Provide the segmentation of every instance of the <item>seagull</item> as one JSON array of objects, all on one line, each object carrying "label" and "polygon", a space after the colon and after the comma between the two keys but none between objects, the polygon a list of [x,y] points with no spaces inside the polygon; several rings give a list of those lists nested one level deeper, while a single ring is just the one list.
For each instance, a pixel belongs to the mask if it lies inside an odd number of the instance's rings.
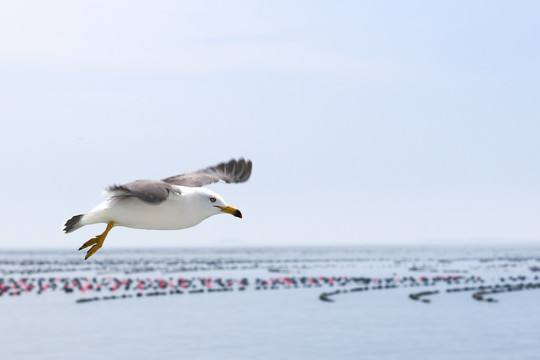
[{"label": "seagull", "polygon": [[178,175],[159,180],[139,180],[122,185],[113,185],[105,189],[106,200],[98,205],[88,213],[76,215],[67,220],[62,231],[70,233],[86,225],[101,223],[107,224],[105,231],[84,243],[79,250],[91,247],[85,256],[85,260],[97,252],[103,245],[105,239],[111,229],[115,226],[121,226],[140,229],[171,230],[188,228],[196,225],[211,216],[224,213],[242,218],[241,212],[237,209],[228,205],[220,195],[201,186],[219,182],[230,183],[241,183],[247,181],[251,175],[252,167],[252,161],[241,158],[231,160],[193,172]]}]

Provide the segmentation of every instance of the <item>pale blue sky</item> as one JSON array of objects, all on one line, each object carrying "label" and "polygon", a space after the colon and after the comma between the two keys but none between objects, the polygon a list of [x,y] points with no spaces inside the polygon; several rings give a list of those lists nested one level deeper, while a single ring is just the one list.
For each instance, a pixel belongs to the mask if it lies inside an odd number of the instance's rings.
[{"label": "pale blue sky", "polygon": [[406,1],[161,1],[157,2],[135,1],[8,1],[2,3],[0,14],[0,103],[2,122],[0,137],[3,199],[0,247],[75,248],[105,228],[97,224],[68,235],[59,232],[63,222],[71,216],[89,210],[102,200],[101,191],[106,185],[144,178],[160,178],[205,167],[241,155],[254,161],[253,177],[247,184],[211,186],[231,204],[243,211],[244,220],[226,216],[212,217],[195,228],[178,231],[150,231],[115,228],[107,238],[106,247],[136,246],[278,245],[448,243],[493,241],[540,243],[540,187],[540,49],[540,4],[536,1]]}]

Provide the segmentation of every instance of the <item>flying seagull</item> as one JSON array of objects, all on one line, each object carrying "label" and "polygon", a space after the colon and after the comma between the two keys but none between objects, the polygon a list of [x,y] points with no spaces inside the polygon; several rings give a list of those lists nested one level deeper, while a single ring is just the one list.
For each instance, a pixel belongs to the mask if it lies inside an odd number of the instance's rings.
[{"label": "flying seagull", "polygon": [[201,186],[219,182],[232,183],[240,183],[248,180],[252,170],[252,162],[241,158],[193,172],[178,175],[159,180],[139,180],[122,185],[112,185],[105,190],[106,200],[87,213],[73,216],[64,225],[64,233],[70,233],[86,225],[101,223],[107,223],[106,231],[84,243],[79,250],[92,246],[85,255],[85,261],[101,248],[108,233],[115,226],[123,226],[133,228],[163,230],[183,229],[194,226],[211,216],[222,213],[230,214],[239,218],[243,218],[241,212],[235,208],[228,205],[220,195]]}]

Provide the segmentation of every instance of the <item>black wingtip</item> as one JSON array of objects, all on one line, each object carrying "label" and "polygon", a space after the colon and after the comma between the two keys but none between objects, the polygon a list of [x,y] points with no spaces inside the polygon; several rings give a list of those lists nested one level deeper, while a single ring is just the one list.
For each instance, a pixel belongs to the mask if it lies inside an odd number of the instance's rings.
[{"label": "black wingtip", "polygon": [[233,182],[239,183],[246,182],[250,178],[252,170],[252,160],[247,160],[243,158],[238,159],[232,159],[227,165],[227,170],[229,170],[229,173],[233,174],[235,178]]}]

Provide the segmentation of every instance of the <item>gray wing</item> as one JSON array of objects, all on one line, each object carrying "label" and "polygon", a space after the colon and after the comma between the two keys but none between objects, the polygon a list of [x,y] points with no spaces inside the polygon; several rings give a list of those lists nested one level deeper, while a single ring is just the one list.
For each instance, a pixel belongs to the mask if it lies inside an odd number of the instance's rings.
[{"label": "gray wing", "polygon": [[166,183],[171,184],[192,187],[198,187],[217,182],[234,183],[239,183],[247,181],[251,175],[252,167],[252,162],[242,158],[238,160],[233,159],[226,163],[222,163],[194,172],[182,174],[161,180]]},{"label": "gray wing", "polygon": [[169,192],[175,192],[175,191],[170,184],[156,180],[139,180],[122,185],[112,185],[107,189],[110,195],[121,198],[124,197],[135,197],[150,204],[158,204],[164,201],[168,198]]}]

